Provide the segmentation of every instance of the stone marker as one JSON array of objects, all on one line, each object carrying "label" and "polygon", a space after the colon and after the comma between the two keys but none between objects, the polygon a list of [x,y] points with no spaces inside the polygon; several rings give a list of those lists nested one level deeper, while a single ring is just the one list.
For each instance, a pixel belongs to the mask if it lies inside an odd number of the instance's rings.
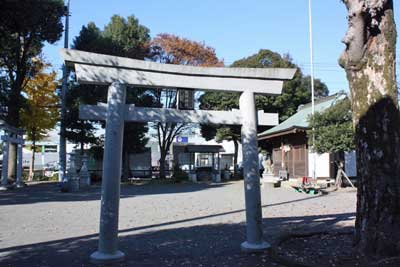
[{"label": "stone marker", "polygon": [[83,155],[81,159],[82,163],[81,166],[82,166],[79,173],[80,181],[80,186],[83,187],[87,187],[91,185],[91,180],[90,175],[88,169],[88,157],[87,155]]},{"label": "stone marker", "polygon": [[72,192],[78,192],[79,190],[79,177],[77,173],[76,166],[76,159],[75,161],[76,154],[74,153],[70,153],[69,161],[70,161],[68,172],[68,176],[69,190]]}]

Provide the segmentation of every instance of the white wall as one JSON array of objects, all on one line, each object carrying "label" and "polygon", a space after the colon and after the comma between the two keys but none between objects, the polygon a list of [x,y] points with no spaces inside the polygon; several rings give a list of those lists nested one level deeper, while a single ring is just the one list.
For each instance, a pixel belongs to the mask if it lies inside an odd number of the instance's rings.
[{"label": "white wall", "polygon": [[[316,169],[316,177],[330,177],[330,160],[328,152],[323,154],[316,154],[315,158],[316,160],[316,165],[315,163]],[[308,176],[311,177],[313,176],[314,166],[314,153],[309,152],[308,159],[308,169],[309,171]]]}]

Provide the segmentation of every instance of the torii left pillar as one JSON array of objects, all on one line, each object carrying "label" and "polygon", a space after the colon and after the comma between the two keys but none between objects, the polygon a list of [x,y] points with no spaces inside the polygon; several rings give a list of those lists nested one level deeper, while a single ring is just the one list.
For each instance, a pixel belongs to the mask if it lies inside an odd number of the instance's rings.
[{"label": "torii left pillar", "polygon": [[[9,151],[9,144],[8,140],[4,140],[5,138],[3,140],[3,149],[2,147],[3,153],[2,169],[1,178],[1,183],[0,190],[6,190],[8,186],[8,169]],[[6,136],[7,138],[7,135]]]},{"label": "torii left pillar", "polygon": [[23,182],[22,178],[23,164],[22,166],[23,156],[23,146],[24,142],[22,138],[18,134],[16,138],[10,137],[10,135],[6,133],[6,135],[2,136],[3,146],[3,161],[2,166],[1,181],[0,190],[6,190],[8,187],[8,163],[9,159],[10,143],[13,143],[17,145],[17,168],[15,186],[18,187],[24,187],[25,185]]},{"label": "torii left pillar", "polygon": [[125,257],[124,253],[118,250],[118,225],[119,211],[120,185],[122,161],[122,152],[124,125],[124,111],[126,95],[126,85],[114,81],[109,88],[107,100],[108,105],[106,119],[105,144],[103,162],[102,185],[101,211],[100,220],[99,246],[97,251],[92,254],[90,258],[93,263],[110,263],[123,261]]}]

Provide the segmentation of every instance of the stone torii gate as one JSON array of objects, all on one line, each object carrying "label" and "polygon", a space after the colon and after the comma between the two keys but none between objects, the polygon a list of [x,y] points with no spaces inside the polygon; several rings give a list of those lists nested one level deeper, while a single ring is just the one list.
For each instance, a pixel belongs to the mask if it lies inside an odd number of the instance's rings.
[{"label": "stone torii gate", "polygon": [[[261,199],[259,177],[257,134],[257,125],[277,125],[279,115],[256,112],[255,101],[255,94],[276,95],[281,93],[283,81],[293,79],[296,69],[262,69],[198,67],[164,64],[85,52],[74,50],[62,49],[61,54],[67,65],[74,67],[78,83],[109,85],[107,103],[94,106],[81,106],[80,115],[82,119],[106,120],[104,157],[103,158],[103,171],[99,242],[98,250],[91,255],[92,262],[101,263],[120,261],[124,259],[124,253],[118,250],[118,223],[121,167],[124,121],[157,122],[181,122],[242,125],[242,135],[246,217],[246,241],[241,244],[242,250],[247,251],[256,251],[268,248],[269,244],[263,240]],[[143,87],[195,89],[240,92],[240,110],[232,111],[208,111],[200,110],[188,111],[159,108],[141,108],[125,104],[126,90],[126,85]]]}]

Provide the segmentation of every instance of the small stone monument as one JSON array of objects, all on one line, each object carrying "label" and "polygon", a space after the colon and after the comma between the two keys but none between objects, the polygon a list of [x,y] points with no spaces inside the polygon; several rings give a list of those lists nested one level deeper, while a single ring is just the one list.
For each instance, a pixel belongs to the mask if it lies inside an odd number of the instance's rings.
[{"label": "small stone monument", "polygon": [[91,184],[90,173],[89,175],[88,168],[88,157],[87,155],[83,155],[81,158],[81,168],[79,174],[79,179],[80,187],[89,187]]},{"label": "small stone monument", "polygon": [[79,177],[77,173],[75,162],[75,153],[71,153],[69,159],[70,162],[68,172],[68,177],[69,191],[72,192],[78,192],[79,190],[80,185],[79,182]]},{"label": "small stone monument", "polygon": [[276,182],[274,178],[273,170],[273,166],[272,162],[271,157],[270,155],[267,155],[264,160],[263,163],[264,171],[262,175],[263,181],[266,183],[274,183]]}]

